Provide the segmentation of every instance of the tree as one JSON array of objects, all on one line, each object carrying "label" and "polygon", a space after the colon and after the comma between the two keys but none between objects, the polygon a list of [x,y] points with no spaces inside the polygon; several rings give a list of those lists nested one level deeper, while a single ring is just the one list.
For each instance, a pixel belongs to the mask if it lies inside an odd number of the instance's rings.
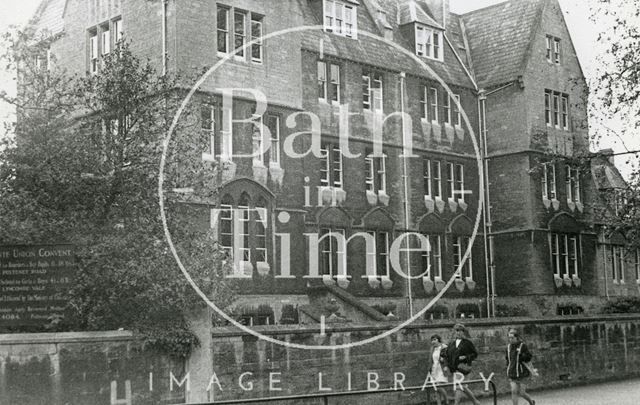
[{"label": "tree", "polygon": [[[5,139],[0,154],[0,244],[65,242],[75,245],[77,250],[77,274],[66,318],[59,327],[65,330],[109,330],[124,328],[139,332],[147,345],[173,355],[186,356],[199,341],[188,326],[187,313],[202,303],[178,268],[165,240],[158,200],[158,176],[163,140],[179,101],[178,77],[158,76],[149,63],[138,59],[123,41],[105,58],[99,74],[87,76],[70,75],[63,71],[48,68],[38,61],[48,44],[35,41],[30,33],[5,36],[9,51],[5,58],[18,74],[19,92],[16,98],[1,96],[17,107],[18,119],[14,127],[15,136]],[[223,277],[228,270],[224,254],[217,247],[210,231],[197,227],[184,209],[183,201],[170,192],[165,200],[171,230],[178,250],[194,281],[222,308],[233,300],[234,292]],[[188,177],[202,198],[215,194],[215,188],[206,180],[213,170],[197,159],[184,160],[198,152],[193,150],[201,135],[187,110],[169,160],[167,185]]]},{"label": "tree", "polygon": [[[593,11],[593,18],[602,28],[598,41],[607,44],[606,52],[600,58],[600,68],[592,90],[594,95],[591,107],[595,119],[605,121],[614,118],[625,124],[620,128],[611,128],[607,125],[599,125],[600,130],[593,134],[595,141],[603,136],[613,136],[621,140],[630,134],[637,134],[640,129],[640,0],[615,1],[602,1]],[[610,232],[620,232],[625,236],[633,249],[640,248],[640,178],[639,153],[627,149],[626,163],[631,169],[627,190],[621,195],[611,196],[611,200],[617,199],[621,209],[616,214],[607,216],[608,228]]]}]

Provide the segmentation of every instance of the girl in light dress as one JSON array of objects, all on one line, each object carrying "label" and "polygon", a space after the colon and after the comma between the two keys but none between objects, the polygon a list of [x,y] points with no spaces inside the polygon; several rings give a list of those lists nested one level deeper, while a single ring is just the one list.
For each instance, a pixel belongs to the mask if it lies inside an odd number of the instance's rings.
[{"label": "girl in light dress", "polygon": [[[431,377],[435,382],[436,384],[443,383],[448,383],[448,379],[443,369],[443,364],[445,364],[446,346],[442,341],[441,336],[436,334],[431,337],[432,351],[431,353],[432,357],[432,366],[430,371]],[[444,401],[444,405],[448,403],[447,395],[444,388],[438,388],[436,394],[437,405],[441,405]],[[443,401],[440,400],[442,396]]]}]

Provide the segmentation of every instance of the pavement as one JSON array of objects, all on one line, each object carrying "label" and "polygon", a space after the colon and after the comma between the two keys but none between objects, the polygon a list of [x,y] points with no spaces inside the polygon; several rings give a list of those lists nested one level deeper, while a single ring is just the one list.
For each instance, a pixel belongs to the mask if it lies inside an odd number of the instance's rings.
[{"label": "pavement", "polygon": [[[634,379],[615,382],[559,389],[540,391],[534,391],[530,393],[537,405],[640,405],[640,379]],[[499,397],[498,405],[512,405],[511,397]],[[481,401],[482,405],[492,405],[493,401],[486,399]],[[528,405],[526,400],[520,399],[518,405]]]}]

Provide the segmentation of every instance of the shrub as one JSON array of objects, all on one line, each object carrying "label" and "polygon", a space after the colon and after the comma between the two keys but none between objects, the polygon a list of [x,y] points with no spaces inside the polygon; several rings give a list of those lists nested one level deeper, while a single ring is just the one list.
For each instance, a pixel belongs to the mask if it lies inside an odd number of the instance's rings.
[{"label": "shrub", "polygon": [[640,297],[621,297],[608,302],[604,307],[603,310],[604,313],[612,314],[617,313],[640,313]]},{"label": "shrub", "polygon": [[528,316],[529,313],[525,306],[518,304],[514,305],[498,304],[495,308],[495,317],[521,317]]}]

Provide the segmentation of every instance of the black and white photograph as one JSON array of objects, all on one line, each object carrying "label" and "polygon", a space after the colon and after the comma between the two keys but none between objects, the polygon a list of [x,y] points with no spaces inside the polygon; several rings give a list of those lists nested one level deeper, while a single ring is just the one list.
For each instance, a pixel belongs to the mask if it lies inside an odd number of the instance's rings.
[{"label": "black and white photograph", "polygon": [[396,405],[640,405],[640,0],[0,0],[0,405]]}]

